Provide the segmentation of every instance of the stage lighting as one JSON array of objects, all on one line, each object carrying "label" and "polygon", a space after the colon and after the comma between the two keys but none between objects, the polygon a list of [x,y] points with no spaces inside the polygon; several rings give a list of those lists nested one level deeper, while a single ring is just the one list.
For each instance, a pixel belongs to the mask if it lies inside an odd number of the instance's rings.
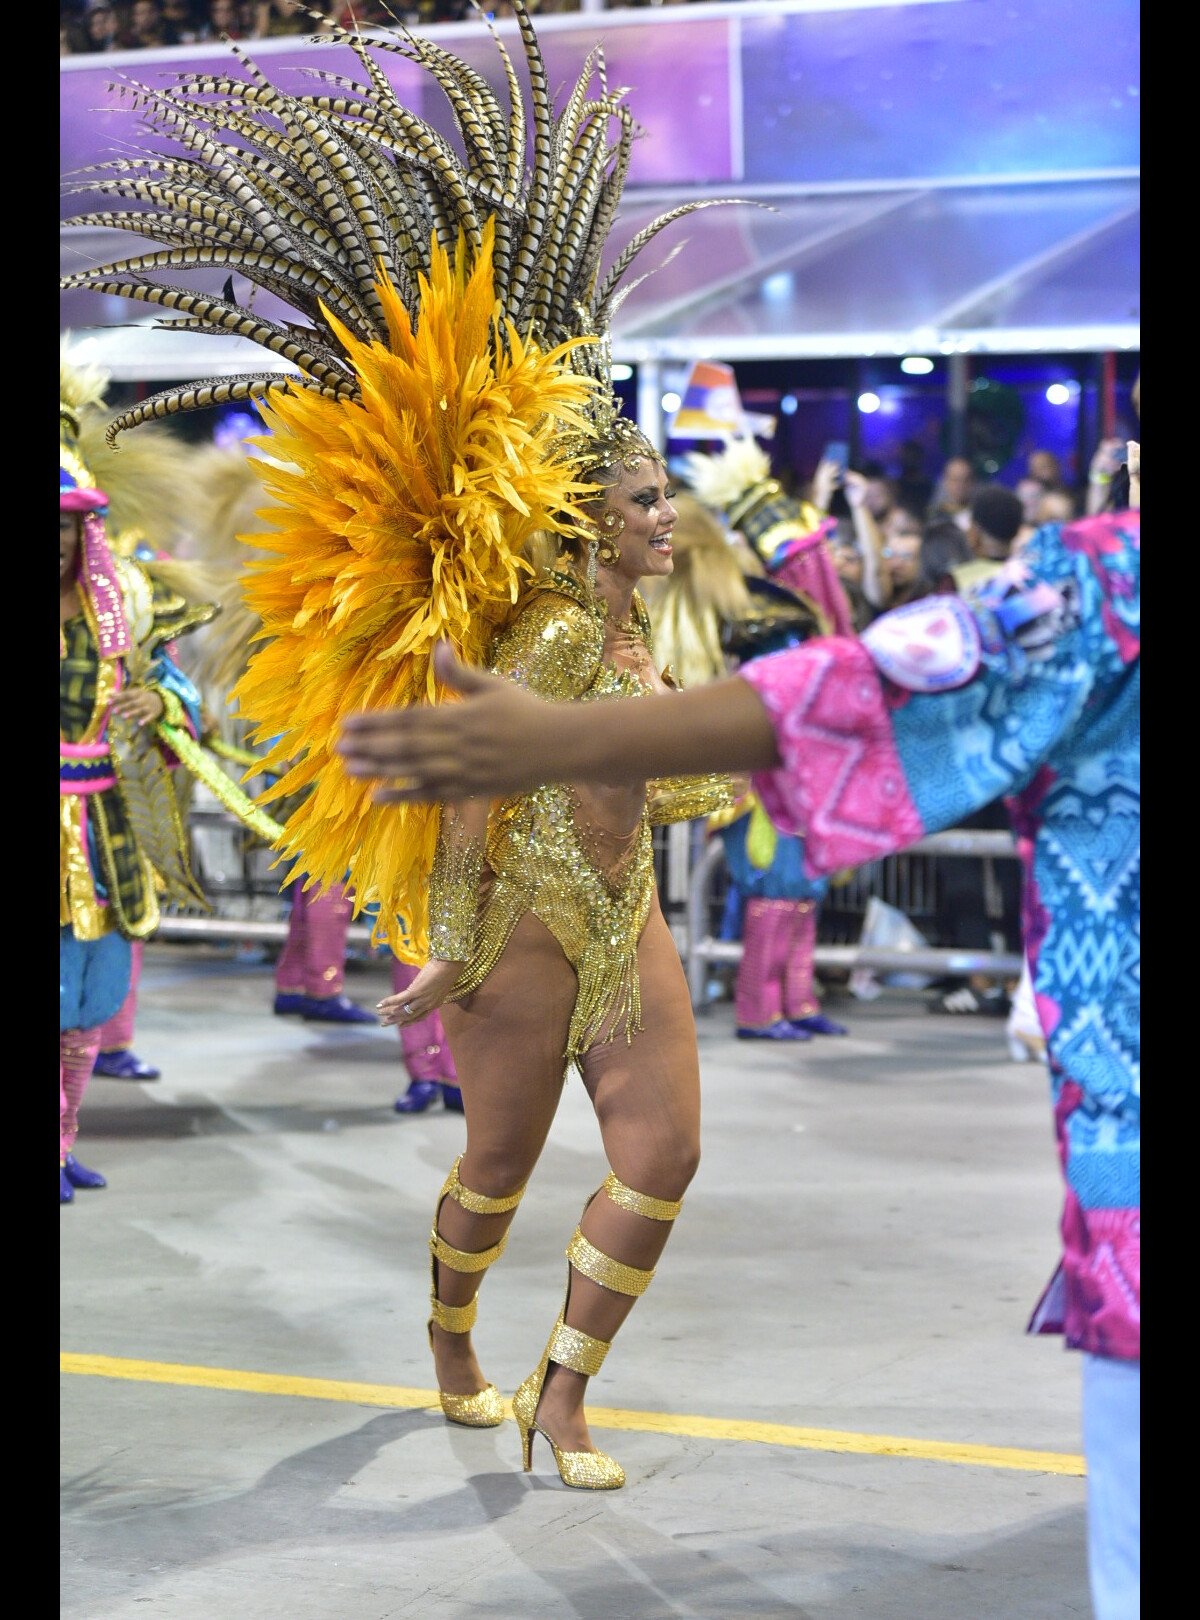
[{"label": "stage lighting", "polygon": [[858,410],[866,415],[879,411],[881,404],[880,398],[876,393],[867,391],[858,396],[857,403]]}]

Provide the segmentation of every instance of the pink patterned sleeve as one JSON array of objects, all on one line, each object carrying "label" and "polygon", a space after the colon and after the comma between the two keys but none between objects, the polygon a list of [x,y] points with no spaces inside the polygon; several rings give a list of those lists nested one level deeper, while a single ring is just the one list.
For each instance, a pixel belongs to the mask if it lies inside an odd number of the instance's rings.
[{"label": "pink patterned sleeve", "polygon": [[805,868],[814,877],[881,858],[923,836],[924,828],[911,797],[896,746],[881,679],[867,651],[857,640],[832,636],[753,662],[739,672],[758,692],[774,728],[782,766],[754,777],[754,786],[770,818],[782,831],[805,838]]}]

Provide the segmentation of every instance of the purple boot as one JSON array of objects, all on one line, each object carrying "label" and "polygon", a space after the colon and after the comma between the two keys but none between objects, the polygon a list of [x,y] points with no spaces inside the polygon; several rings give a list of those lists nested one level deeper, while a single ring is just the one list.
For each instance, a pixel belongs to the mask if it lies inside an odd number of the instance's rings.
[{"label": "purple boot", "polygon": [[74,1190],[68,1177],[64,1166],[60,1165],[60,1204],[74,1202]]},{"label": "purple boot", "polygon": [[736,1033],[739,1040],[800,1041],[812,1040],[812,1034],[795,1023],[780,1019],[766,1028],[760,1029],[739,1026]]},{"label": "purple boot", "polygon": [[73,1154],[67,1153],[60,1168],[72,1188],[87,1189],[103,1188],[107,1186],[106,1178],[100,1173],[82,1165],[76,1160]]},{"label": "purple boot", "polygon": [[803,1018],[792,1020],[794,1027],[805,1031],[812,1035],[844,1036],[848,1033],[847,1028],[829,1019],[822,1014],[816,1014]]},{"label": "purple boot", "polygon": [[456,1086],[437,1081],[412,1080],[404,1096],[397,1099],[394,1105],[396,1112],[405,1114],[425,1112],[436,1100],[440,1091],[444,1108],[448,1111],[460,1113],[464,1112],[461,1090]]},{"label": "purple boot", "polygon": [[107,1052],[100,1052],[97,1056],[92,1073],[97,1076],[136,1081],[153,1081],[161,1077],[161,1071],[139,1059],[130,1048]]},{"label": "purple boot", "polygon": [[377,1016],[353,1003],[344,993],[336,996],[324,998],[304,997],[301,1013],[305,1021],[327,1022],[341,1024],[360,1024],[379,1025]]}]

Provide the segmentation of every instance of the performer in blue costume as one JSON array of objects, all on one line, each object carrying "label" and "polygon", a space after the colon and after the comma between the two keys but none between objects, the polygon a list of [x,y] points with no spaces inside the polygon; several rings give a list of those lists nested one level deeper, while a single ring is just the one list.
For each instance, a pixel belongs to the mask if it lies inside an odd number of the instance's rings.
[{"label": "performer in blue costume", "polygon": [[1025,944],[1049,1060],[1055,1127],[1065,1180],[1062,1259],[1030,1322],[1032,1332],[1064,1332],[1068,1346],[1084,1351],[1084,1441],[1088,1464],[1090,1567],[1097,1620],[1126,1620],[1140,1605],[1140,487],[1138,446],[1130,444],[1131,509],[1039,529],[1026,550],[976,593],[925,599],[882,616],[861,638],[825,637],[745,667],[739,678],[664,702],[650,696],[616,722],[602,706],[548,706],[439,655],[438,676],[467,696],[463,703],[353,718],[342,750],[353,774],[404,780],[384,799],[514,793],[544,781],[666,772],[751,768],[763,804],[781,829],[804,837],[806,870],[826,874],[899,850],[1004,794],[1026,862]]}]

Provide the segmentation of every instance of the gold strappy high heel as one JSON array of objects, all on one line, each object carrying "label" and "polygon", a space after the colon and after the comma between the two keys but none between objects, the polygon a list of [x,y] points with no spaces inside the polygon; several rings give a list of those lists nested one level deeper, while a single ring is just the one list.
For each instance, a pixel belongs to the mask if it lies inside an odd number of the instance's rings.
[{"label": "gold strappy high heel", "polygon": [[[612,1291],[638,1297],[647,1289],[656,1272],[625,1265],[595,1248],[577,1227],[566,1252],[569,1264],[566,1300],[537,1370],[524,1381],[513,1397],[513,1413],[521,1436],[524,1471],[530,1472],[533,1433],[541,1433],[550,1445],[563,1484],[578,1489],[617,1489],[625,1484],[625,1472],[613,1458],[600,1451],[562,1451],[537,1420],[537,1412],[550,1362],[589,1377],[597,1375],[611,1345],[564,1323],[570,1295],[570,1267]],[[674,1221],[683,1203],[660,1200],[633,1191],[610,1172],[602,1190],[617,1206],[650,1219]]]},{"label": "gold strappy high heel", "polygon": [[[509,1214],[519,1204],[525,1189],[503,1198],[490,1198],[466,1188],[457,1177],[461,1155],[455,1162],[438,1197],[430,1240],[432,1284],[431,1291],[431,1317],[427,1327],[432,1351],[434,1325],[449,1333],[469,1333],[477,1320],[478,1296],[462,1307],[449,1306],[439,1300],[437,1290],[439,1262],[449,1269],[468,1275],[484,1271],[500,1257],[507,1243],[507,1232],[493,1247],[477,1252],[461,1251],[448,1244],[438,1233],[438,1221],[442,1204],[448,1195],[470,1213],[481,1215]],[[483,1390],[465,1396],[438,1389],[441,1408],[449,1421],[469,1427],[491,1427],[500,1425],[504,1416],[503,1401],[495,1387],[489,1383]]]}]

